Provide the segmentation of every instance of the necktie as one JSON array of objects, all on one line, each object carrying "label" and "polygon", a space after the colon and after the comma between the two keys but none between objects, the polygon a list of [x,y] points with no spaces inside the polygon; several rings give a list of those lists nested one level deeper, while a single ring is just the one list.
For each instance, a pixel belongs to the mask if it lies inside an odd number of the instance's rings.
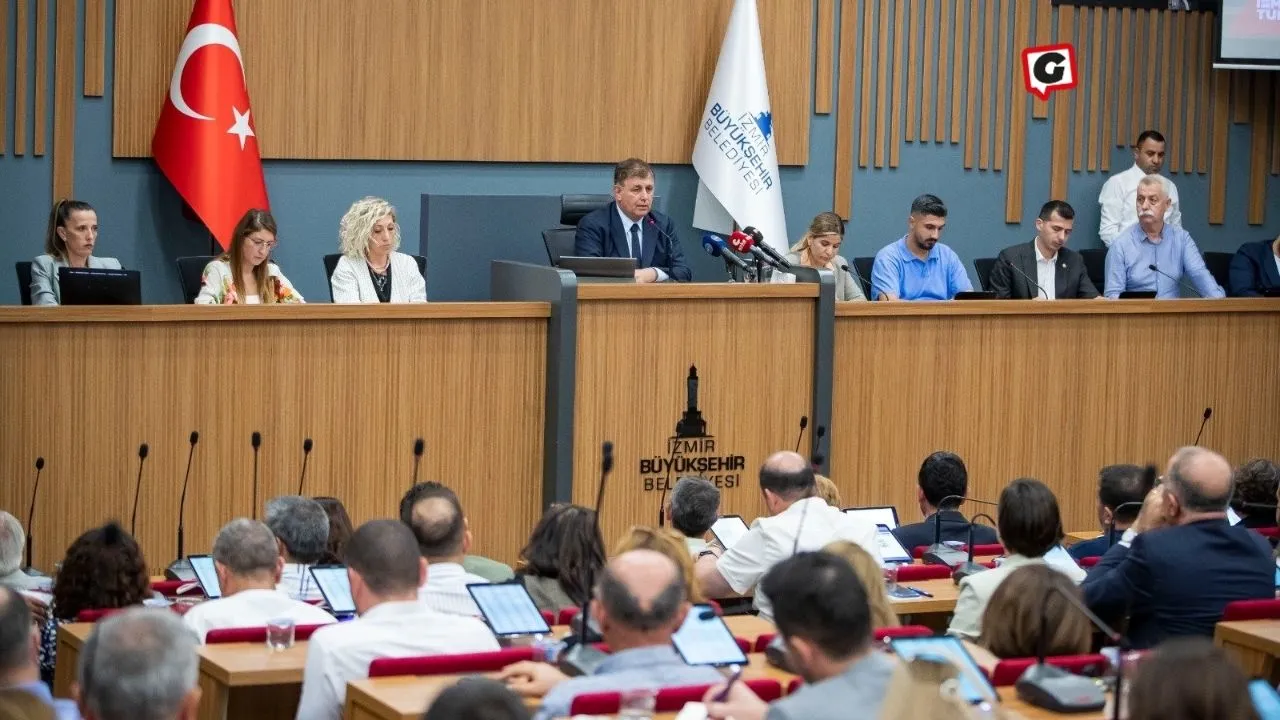
[{"label": "necktie", "polygon": [[641,240],[639,234],[639,223],[633,223],[630,228],[631,241],[631,256],[639,261],[641,257]]}]

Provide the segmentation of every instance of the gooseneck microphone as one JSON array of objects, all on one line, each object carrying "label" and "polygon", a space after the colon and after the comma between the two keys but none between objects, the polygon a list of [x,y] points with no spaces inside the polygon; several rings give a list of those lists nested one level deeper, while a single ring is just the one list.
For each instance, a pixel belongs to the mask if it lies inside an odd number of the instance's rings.
[{"label": "gooseneck microphone", "polygon": [[814,433],[814,450],[810,459],[810,463],[815,472],[818,472],[826,462],[823,443],[826,436],[827,430],[824,425],[816,425]]},{"label": "gooseneck microphone", "polygon": [[301,496],[303,491],[308,463],[309,455],[313,447],[313,442],[311,438],[305,438],[303,444],[303,451],[304,455],[297,494]]},{"label": "gooseneck microphone", "polygon": [[752,226],[747,226],[741,231],[754,239],[756,248],[758,247],[771,258],[774,264],[780,266],[782,270],[788,272],[792,269],[791,264],[784,256],[776,251],[773,247],[766,243],[762,232]]},{"label": "gooseneck microphone", "polygon": [[1202,422],[1193,444],[1194,446],[1198,446],[1206,425],[1212,415],[1212,407],[1206,407],[1203,414]]},{"label": "gooseneck microphone", "polygon": [[139,446],[138,453],[139,463],[137,477],[135,485],[135,497],[133,503],[130,528],[130,534],[136,536],[136,520],[140,496],[140,492],[143,468],[149,453],[149,448],[148,444],[144,442]]},{"label": "gooseneck microphone", "polygon": [[1115,543],[1115,519],[1117,514],[1123,509],[1131,507],[1137,507],[1140,509],[1144,503],[1143,501],[1128,501],[1119,504],[1111,510],[1110,521],[1106,525],[1107,537],[1108,541],[1107,545],[1109,549]]},{"label": "gooseneck microphone", "polygon": [[853,274],[861,284],[861,287],[865,288],[868,296],[870,295],[871,283],[858,272],[845,263],[841,263],[839,267],[843,272]]},{"label": "gooseneck microphone", "polygon": [[[595,670],[607,656],[591,644],[598,641],[591,628],[589,610],[595,579],[593,570],[588,575],[586,586],[587,593],[578,616],[578,633],[566,639],[567,649],[560,654],[557,664],[561,672],[571,677],[575,677],[593,674]],[[600,528],[600,515],[608,477],[614,466],[613,445],[612,441],[604,441],[601,447],[601,469],[593,520],[593,540],[602,540]]]},{"label": "gooseneck microphone", "polygon": [[261,444],[261,433],[255,430],[251,436],[251,443],[253,451],[252,499],[252,518],[257,520],[258,494],[258,471],[259,451]]},{"label": "gooseneck microphone", "polygon": [[807,415],[802,415],[799,422],[799,431],[795,445],[794,452],[798,453],[804,433],[808,425],[809,419]]},{"label": "gooseneck microphone", "polygon": [[1119,720],[1122,694],[1123,657],[1125,650],[1123,638],[1103,622],[1077,598],[1057,585],[1052,585],[1044,594],[1041,609],[1040,635],[1037,639],[1037,663],[1026,670],[1016,682],[1015,687],[1018,698],[1028,704],[1057,713],[1076,713],[1100,710],[1106,705],[1106,695],[1093,679],[1073,674],[1063,669],[1046,664],[1047,647],[1050,630],[1048,602],[1053,593],[1058,592],[1076,609],[1080,611],[1100,630],[1119,646],[1120,653],[1113,702],[1113,719]]},{"label": "gooseneck microphone", "polygon": [[1012,262],[1004,258],[997,258],[997,259],[1016,272],[1032,286],[1038,291],[1038,294],[1043,294],[1046,300],[1051,300],[1046,290],[1034,280],[1033,280],[1029,274],[1024,271]]},{"label": "gooseneck microphone", "polygon": [[32,567],[33,549],[33,535],[32,531],[35,508],[42,471],[45,465],[45,461],[42,456],[38,456],[35,460],[35,465],[36,471],[26,527],[27,541],[25,559],[25,565],[28,569]]},{"label": "gooseneck microphone", "polygon": [[1161,270],[1154,264],[1149,264],[1148,269],[1172,280],[1184,289],[1189,290],[1198,298],[1202,298],[1204,297],[1195,287],[1179,278],[1173,276]]},{"label": "gooseneck microphone", "polygon": [[199,439],[199,431],[191,431],[189,438],[189,453],[181,492],[176,542],[177,551],[176,556],[179,561],[184,558],[185,508],[185,503],[194,452]]},{"label": "gooseneck microphone", "polygon": [[425,443],[423,438],[416,438],[413,447],[413,453],[414,457],[412,470],[411,487],[416,486],[418,481],[419,468],[425,449]]},{"label": "gooseneck microphone", "polygon": [[[926,564],[933,564],[946,565],[954,568],[965,562],[967,558],[966,554],[944,544],[941,539],[941,513],[949,509],[955,511],[962,502],[968,501],[991,506],[997,506],[999,504],[955,494],[942,497],[935,505],[936,510],[933,516],[935,529],[933,542],[926,550],[922,557],[922,561]],[[954,506],[948,508],[948,502],[955,501]],[[971,530],[973,524],[968,523]],[[908,547],[908,552],[914,549]]]},{"label": "gooseneck microphone", "polygon": [[955,568],[952,573],[953,580],[958,584],[966,577],[986,570],[987,568],[975,562],[975,552],[974,533],[975,521],[979,518],[985,518],[994,527],[998,527],[996,520],[986,513],[977,513],[968,519],[967,552],[967,558],[965,562]]}]

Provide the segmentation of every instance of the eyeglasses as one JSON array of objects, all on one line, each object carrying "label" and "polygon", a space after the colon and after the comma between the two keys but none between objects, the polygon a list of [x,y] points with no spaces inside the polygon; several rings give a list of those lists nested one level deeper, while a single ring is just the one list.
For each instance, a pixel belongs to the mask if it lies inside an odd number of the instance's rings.
[{"label": "eyeglasses", "polygon": [[273,240],[269,241],[263,241],[255,239],[250,239],[250,243],[256,248],[260,249],[264,248],[271,251],[277,245],[277,241]]}]

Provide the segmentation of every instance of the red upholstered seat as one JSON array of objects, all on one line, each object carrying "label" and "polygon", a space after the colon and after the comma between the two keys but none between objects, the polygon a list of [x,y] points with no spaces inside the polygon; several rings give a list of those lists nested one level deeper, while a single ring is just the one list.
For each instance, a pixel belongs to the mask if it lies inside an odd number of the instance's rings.
[{"label": "red upholstered seat", "polygon": [[549,627],[556,624],[556,618],[555,614],[550,611],[546,610],[541,610],[540,613],[542,617]]},{"label": "red upholstered seat", "polygon": [[1255,531],[1265,537],[1272,539],[1280,538],[1280,527],[1263,527],[1261,528],[1254,528]]},{"label": "red upholstered seat", "polygon": [[898,581],[903,582],[910,582],[937,579],[946,579],[951,577],[951,569],[944,565],[913,565],[901,565],[898,570]]},{"label": "red upholstered seat", "polygon": [[1280,619],[1280,599],[1262,599],[1260,600],[1246,600],[1230,602],[1225,606],[1222,618],[1223,621],[1234,621],[1272,619]]},{"label": "red upholstered seat", "polygon": [[489,672],[496,671],[516,662],[534,659],[534,651],[532,647],[520,647],[488,652],[376,659],[369,665],[369,678],[412,675],[417,676]]},{"label": "red upholstered seat", "polygon": [[[621,697],[619,691],[580,694],[571,702],[570,715],[611,715],[620,711]],[[690,686],[661,688],[656,695],[655,712],[674,712],[680,710],[687,702],[700,702],[712,685]],[[782,697],[782,686],[776,679],[753,679],[745,683],[756,695],[767,703]]]},{"label": "red upholstered seat", "polygon": [[[1105,672],[1109,664],[1105,657],[1099,654],[1056,656],[1046,658],[1046,663],[1077,674],[1096,677]],[[1027,669],[1036,663],[1035,657],[1000,660],[990,673],[992,684],[998,687],[1012,686]]]},{"label": "red upholstered seat", "polygon": [[90,622],[96,623],[100,620],[122,611],[123,607],[113,609],[88,609],[80,611],[74,620],[81,623]]},{"label": "red upholstered seat", "polygon": [[1090,556],[1080,559],[1078,564],[1083,568],[1091,568],[1097,565],[1100,559],[1100,556]]},{"label": "red upholstered seat", "polygon": [[187,583],[177,580],[153,581],[150,586],[151,590],[166,596],[175,596],[179,594],[179,589],[185,586],[189,587],[181,594],[192,595],[198,595],[203,593],[198,583]]},{"label": "red upholstered seat", "polygon": [[[573,607],[561,608],[553,624],[560,625],[569,625],[580,612],[580,608]],[[722,607],[716,600],[707,600],[705,603],[711,606],[717,616],[723,616],[723,611]],[[546,611],[543,611],[546,618]]]},{"label": "red upholstered seat", "polygon": [[[206,634],[205,644],[252,643],[266,643],[266,626],[251,627],[224,628],[211,630]],[[309,639],[316,630],[325,626],[322,624],[312,624],[295,626],[295,640],[300,641]]]},{"label": "red upholstered seat", "polygon": [[[936,633],[930,628],[918,625],[907,625],[905,626],[880,628],[873,631],[873,641],[879,643],[883,642],[888,639],[896,638],[929,637]],[[768,633],[757,637],[754,647],[754,652],[764,652],[769,643],[775,638],[776,634]]]},{"label": "red upholstered seat", "polygon": [[[974,556],[1004,555],[1005,549],[1002,545],[998,544],[979,544],[974,546]],[[967,550],[967,545],[965,549]]]}]

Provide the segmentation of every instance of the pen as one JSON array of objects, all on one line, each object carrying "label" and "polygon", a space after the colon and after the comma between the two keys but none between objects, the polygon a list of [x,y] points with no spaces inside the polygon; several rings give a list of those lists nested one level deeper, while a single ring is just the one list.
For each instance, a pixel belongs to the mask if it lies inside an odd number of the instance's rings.
[{"label": "pen", "polygon": [[741,667],[735,666],[733,672],[728,681],[724,689],[714,697],[713,702],[724,702],[728,697],[730,691],[734,684],[742,677],[743,671]]},{"label": "pen", "polygon": [[907,589],[913,591],[921,596],[929,598],[935,597],[930,593],[915,587],[907,586]]}]

